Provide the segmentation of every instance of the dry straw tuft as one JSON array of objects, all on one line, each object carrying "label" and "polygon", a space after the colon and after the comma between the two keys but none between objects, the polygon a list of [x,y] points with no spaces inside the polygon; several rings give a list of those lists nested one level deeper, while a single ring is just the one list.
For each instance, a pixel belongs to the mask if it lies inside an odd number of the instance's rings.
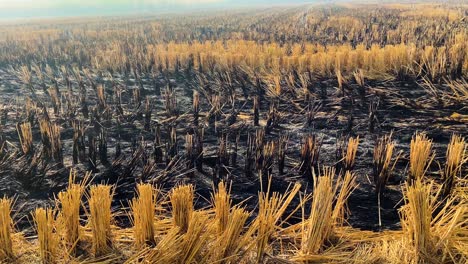
[{"label": "dry straw tuft", "polygon": [[61,129],[59,125],[53,124],[49,121],[43,118],[40,122],[40,129],[44,150],[44,154],[45,152],[47,158],[54,158],[56,162],[61,162],[63,158],[62,155],[62,146],[60,133]]},{"label": "dry straw tuft", "polygon": [[[261,264],[268,250],[268,246],[270,241],[278,227],[279,221],[292,201],[299,191],[302,186],[297,182],[291,189],[282,194],[276,192],[270,193],[270,184],[265,192],[259,192],[259,210],[258,215],[254,222],[250,228],[256,231],[257,262]],[[283,222],[287,220],[284,218]],[[271,184],[271,178],[269,182]]]},{"label": "dry straw tuft", "polygon": [[324,168],[323,175],[316,180],[313,196],[310,217],[303,224],[301,253],[305,255],[318,254],[324,242],[328,239],[332,231],[333,202],[335,194],[333,188],[333,179],[336,171],[332,168]]},{"label": "dry straw tuft", "polygon": [[417,133],[411,140],[410,151],[410,173],[409,178],[410,182],[422,179],[434,158],[436,156],[432,154],[432,140],[428,139],[426,135]]},{"label": "dry straw tuft", "polygon": [[230,190],[228,190],[224,182],[220,182],[218,185],[218,189],[212,197],[212,202],[214,207],[215,213],[215,220],[217,227],[217,233],[222,234],[226,230],[230,213],[232,202],[230,196]]},{"label": "dry straw tuft", "polygon": [[81,200],[85,190],[87,179],[91,176],[88,173],[84,181],[80,184],[74,184],[76,175],[72,170],[70,173],[69,184],[68,188],[58,194],[58,201],[61,207],[61,210],[57,219],[59,227],[63,242],[65,243],[65,247],[69,250],[69,254],[74,255],[76,247],[79,242],[80,238],[80,216]]},{"label": "dry straw tuft", "polygon": [[465,138],[457,135],[453,135],[447,149],[446,156],[446,160],[445,167],[443,172],[444,190],[444,194],[446,195],[450,194],[452,189],[453,189],[456,182],[457,177],[461,177],[462,168],[463,164],[467,161],[466,154],[466,143]]},{"label": "dry straw tuft", "polygon": [[434,200],[431,201],[431,185],[424,185],[421,180],[416,180],[412,186],[406,186],[408,187],[405,193],[405,197],[408,203],[402,209],[403,214],[402,219],[402,225],[404,232],[408,235],[408,239],[414,248],[416,255],[422,254],[423,255],[427,255],[433,248],[431,233],[432,209]]},{"label": "dry straw tuft", "polygon": [[350,137],[348,141],[348,144],[345,152],[343,152],[342,159],[343,167],[345,171],[350,171],[354,168],[356,156],[359,144],[359,136],[356,138]]},{"label": "dry straw tuft", "polygon": [[112,199],[112,186],[102,185],[99,185],[90,187],[89,209],[90,207],[90,224],[92,235],[92,245],[94,256],[101,256],[110,253],[112,246],[111,221],[112,221],[111,207]]},{"label": "dry straw tuft", "polygon": [[466,239],[462,239],[467,236],[466,226],[468,223],[468,208],[465,203],[460,203],[458,197],[453,197],[446,199],[440,199],[444,187],[436,185],[433,182],[425,184],[422,180],[417,180],[412,184],[407,183],[406,187],[404,191],[405,204],[401,209],[401,223],[406,239],[408,252],[414,259],[414,263],[466,263]]},{"label": "dry straw tuft", "polygon": [[24,124],[20,124],[17,126],[17,130],[19,138],[22,151],[24,155],[26,155],[30,154],[33,150],[33,141],[31,124],[29,123],[22,123]]},{"label": "dry straw tuft", "polygon": [[304,176],[308,177],[312,177],[312,171],[318,167],[320,152],[321,147],[321,143],[317,136],[313,135],[309,135],[304,138],[303,143],[301,149],[301,162],[300,169]]},{"label": "dry straw tuft", "polygon": [[179,263],[180,257],[182,250],[183,238],[180,234],[178,228],[174,228],[169,231],[166,235],[162,237],[160,241],[155,248],[148,250],[142,252],[135,257],[134,258],[136,263],[138,259],[143,259],[144,264],[145,263],[165,264],[170,263]]},{"label": "dry straw tuft", "polygon": [[156,244],[155,237],[155,227],[154,223],[155,219],[155,214],[157,198],[159,190],[155,188],[150,184],[139,184],[137,187],[137,192],[138,198],[134,198],[130,204],[132,215],[135,244],[138,249],[146,245],[154,246]]},{"label": "dry straw tuft", "polygon": [[174,226],[179,227],[181,232],[184,233],[187,231],[194,209],[193,205],[194,193],[194,187],[191,185],[185,185],[179,186],[174,188],[170,195],[170,200],[172,207],[172,219]]},{"label": "dry straw tuft", "polygon": [[229,261],[231,263],[242,260],[243,255],[243,250],[248,247],[251,242],[250,236],[246,235],[244,238],[242,234],[245,224],[250,214],[241,208],[233,208],[227,219],[225,228],[221,234],[216,238],[213,245],[210,249],[209,257],[212,263],[216,262]]},{"label": "dry straw tuft", "polygon": [[0,261],[10,260],[14,258],[12,242],[12,237],[11,239],[12,232],[12,228],[11,209],[13,202],[11,199],[3,198],[0,201]]},{"label": "dry straw tuft", "polygon": [[245,237],[242,237],[242,232],[246,222],[250,214],[243,209],[237,207],[231,208],[232,204],[232,201],[230,197],[230,192],[224,182],[220,182],[218,185],[218,189],[212,197],[212,201],[215,213],[214,229],[216,232],[216,236],[213,241],[213,244],[208,248],[207,257],[210,263],[226,262],[233,263],[234,261],[242,259],[243,255],[242,250],[253,242],[248,233]]},{"label": "dry straw tuft", "polygon": [[208,228],[209,219],[207,211],[193,211],[188,226],[187,231],[183,237],[182,250],[182,254],[179,263],[205,263],[205,261],[202,261],[202,252],[208,240],[209,236],[211,236],[210,231],[206,229]]},{"label": "dry straw tuft", "polygon": [[345,222],[346,217],[349,212],[347,207],[347,203],[348,199],[353,191],[355,190],[357,186],[355,174],[349,171],[348,170],[345,174],[344,178],[339,178],[335,184],[335,194],[338,193],[338,185],[339,187],[339,193],[336,198],[334,202],[334,207],[332,217],[334,226],[342,226]]},{"label": "dry straw tuft", "polygon": [[374,148],[373,159],[373,176],[375,187],[376,194],[380,195],[383,191],[391,175],[398,160],[398,156],[394,161],[392,165],[392,160],[394,152],[395,146],[395,142],[391,140],[392,134],[386,135],[378,140]]},{"label": "dry straw tuft", "polygon": [[303,220],[301,224],[301,247],[295,260],[306,262],[312,259],[324,249],[325,243],[330,241],[333,237],[335,227],[344,225],[347,209],[347,200],[357,186],[354,175],[348,170],[343,178],[338,178],[335,184],[334,180],[336,172],[335,168],[329,167],[324,167],[321,176],[314,180],[314,192],[312,198],[312,204],[309,218],[307,220],[303,215]]},{"label": "dry straw tuft", "polygon": [[57,258],[57,254],[59,251],[59,240],[55,228],[55,219],[53,210],[49,209],[37,208],[34,213],[33,217],[37,232],[39,245],[39,250],[41,259],[43,263],[47,264],[52,263],[56,263]]}]

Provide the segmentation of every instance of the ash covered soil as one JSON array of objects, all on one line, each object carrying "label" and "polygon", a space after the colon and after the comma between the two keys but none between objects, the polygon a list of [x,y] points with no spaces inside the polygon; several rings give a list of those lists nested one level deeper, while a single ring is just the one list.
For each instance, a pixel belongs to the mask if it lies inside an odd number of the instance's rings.
[{"label": "ash covered soil", "polygon": [[[261,184],[254,164],[246,165],[249,138],[264,130],[264,144],[288,135],[284,172],[279,174],[276,154],[271,164],[271,191],[283,192],[294,182],[301,181],[303,192],[312,193],[314,180],[301,172],[301,146],[306,135],[315,135],[321,142],[319,166],[339,166],[344,142],[350,137],[360,137],[354,170],[359,185],[348,201],[349,210],[348,221],[351,226],[366,230],[399,229],[398,209],[402,204],[401,187],[406,178],[409,158],[409,145],[414,132],[425,132],[434,143],[435,159],[427,174],[436,180],[440,179],[440,164],[444,163],[446,147],[452,134],[468,135],[466,119],[460,118],[468,113],[466,106],[440,104],[415,81],[366,82],[365,88],[347,84],[343,92],[334,80],[314,80],[308,89],[310,93],[309,101],[297,96],[297,92],[286,89],[282,95],[273,99],[252,84],[243,85],[235,84],[228,88],[217,79],[204,76],[203,86],[195,73],[161,74],[155,77],[143,76],[139,80],[117,74],[112,76],[93,74],[94,84],[89,80],[85,80],[82,88],[77,80],[58,78],[61,107],[54,110],[51,98],[37,86],[34,94],[19,80],[11,69],[0,69],[1,140],[3,144],[0,172],[0,196],[16,197],[15,211],[18,230],[30,229],[30,211],[35,207],[53,203],[53,197],[67,186],[70,169],[75,168],[81,181],[86,171],[92,171],[93,183],[108,183],[117,185],[114,203],[115,211],[120,211],[134,195],[135,183],[142,181],[156,183],[166,191],[178,183],[193,183],[198,195],[196,206],[201,209],[209,204],[213,183],[223,179],[232,183],[232,197],[235,203],[244,203],[249,210],[255,211]],[[373,151],[377,138],[392,133],[396,145],[396,152],[401,154],[381,200],[382,227],[378,225],[378,207],[372,179]],[[44,150],[38,121],[46,115],[59,126],[64,162],[43,159]],[[22,154],[17,124],[31,122],[35,155],[28,156]],[[197,156],[195,164],[190,164],[187,152],[187,135],[203,135],[203,156]],[[78,121],[83,126],[84,156],[73,162],[74,126]],[[194,122],[193,105],[193,90],[198,90],[200,100],[198,125]],[[253,100],[256,95],[259,99],[259,125],[254,125]],[[88,118],[84,117],[79,99],[84,90],[87,96]],[[101,108],[95,88],[100,85],[104,87],[105,107]],[[127,216],[121,215],[116,218],[119,225],[128,226]],[[97,151],[95,159],[90,152]],[[177,140],[170,140],[175,133]],[[292,205],[299,204],[298,198]]]}]

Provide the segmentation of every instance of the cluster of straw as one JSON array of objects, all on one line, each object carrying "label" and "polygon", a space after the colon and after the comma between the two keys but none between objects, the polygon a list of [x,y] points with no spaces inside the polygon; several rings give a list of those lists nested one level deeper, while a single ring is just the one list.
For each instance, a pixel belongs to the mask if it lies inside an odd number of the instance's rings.
[{"label": "cluster of straw", "polygon": [[14,258],[12,240],[11,236],[12,230],[11,208],[12,204],[12,199],[2,198],[0,201],[0,261],[12,260]]},{"label": "cluster of straw", "polygon": [[428,139],[426,135],[417,133],[412,139],[410,146],[410,154],[409,177],[409,181],[414,181],[420,179],[422,179],[434,158],[436,156],[432,152],[432,140]]},{"label": "cluster of straw", "polygon": [[446,156],[446,160],[445,167],[443,172],[444,190],[444,194],[447,196],[451,192],[454,187],[457,177],[461,178],[462,166],[468,159],[466,155],[467,144],[466,143],[465,138],[457,135],[453,135],[449,144],[447,148]]},{"label": "cluster of straw", "polygon": [[346,151],[343,151],[342,157],[342,161],[343,167],[345,171],[350,171],[354,168],[356,156],[359,144],[359,136],[356,138],[350,137],[347,146]]}]

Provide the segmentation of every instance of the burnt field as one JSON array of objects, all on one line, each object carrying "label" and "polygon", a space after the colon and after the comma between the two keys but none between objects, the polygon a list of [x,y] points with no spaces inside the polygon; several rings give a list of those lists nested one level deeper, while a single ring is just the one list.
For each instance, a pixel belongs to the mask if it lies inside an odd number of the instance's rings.
[{"label": "burnt field", "polygon": [[[6,70],[2,74],[2,137],[5,153],[17,153],[12,156],[4,154],[1,190],[6,196],[16,196],[18,205],[25,204],[27,209],[51,202],[54,195],[67,186],[71,167],[83,174],[88,171],[93,172],[95,182],[117,184],[115,206],[119,205],[134,196],[136,182],[153,182],[168,189],[181,182],[195,184],[197,193],[203,197],[197,201],[200,208],[208,203],[213,184],[223,180],[232,183],[233,201],[240,202],[256,195],[260,189],[259,174],[272,177],[271,190],[284,192],[291,183],[299,180],[304,186],[304,191],[312,192],[313,176],[302,164],[308,162],[302,151],[310,138],[316,141],[316,157],[311,165],[316,172],[322,166],[332,166],[341,170],[349,138],[360,138],[353,169],[360,187],[349,197],[350,215],[349,223],[354,227],[373,230],[378,227],[378,210],[373,179],[373,159],[374,147],[379,137],[392,134],[392,140],[396,143],[394,159],[397,163],[384,193],[382,229],[397,229],[399,221],[397,212],[402,198],[400,187],[408,173],[409,144],[415,132],[424,132],[434,141],[435,161],[429,170],[430,177],[441,178],[437,164],[443,162],[447,145],[453,133],[466,135],[466,112],[461,105],[442,107],[429,104],[431,97],[417,83],[400,81],[370,82],[361,87],[356,84],[348,84],[343,97],[336,81],[318,80],[308,88],[316,91],[318,97],[305,100],[293,92],[286,91],[272,102],[260,93],[255,85],[247,84],[244,89],[234,81],[228,82],[218,77],[204,81],[209,90],[199,89],[198,75],[179,73],[148,78],[142,77],[137,83],[132,75],[126,79],[122,76],[100,77],[93,74],[79,82],[71,75],[69,79],[57,78],[58,93],[70,98],[57,104],[57,114],[45,103],[53,104],[53,99],[41,91],[36,92],[34,99],[23,99],[28,92],[14,74]],[[57,159],[48,156],[49,142],[39,126],[45,118],[58,127],[61,153],[57,153]],[[24,133],[20,128],[26,119],[31,126],[31,153],[22,156],[20,137]],[[87,101],[84,107],[77,104],[85,93]],[[256,201],[246,201],[251,209],[255,209]],[[66,101],[75,102],[75,106],[68,106]]]},{"label": "burnt field", "polygon": [[[207,233],[213,231],[209,221],[219,221],[219,196],[228,196],[227,215],[242,209],[245,226],[239,226],[239,254],[225,253],[246,264],[285,260],[309,264],[313,259],[335,263],[351,260],[358,264],[362,254],[372,263],[394,263],[402,253],[401,264],[437,258],[423,254],[414,233],[431,232],[431,248],[447,257],[440,263],[462,263],[466,258],[467,209],[466,204],[466,139],[468,135],[467,28],[465,7],[453,5],[379,6],[340,6],[292,7],[284,9],[240,10],[220,14],[119,19],[115,18],[63,21],[46,21],[36,24],[7,25],[0,33],[0,196],[11,198],[12,230],[26,236],[15,242],[37,244],[34,236],[38,229],[38,208],[56,208],[47,216],[60,243],[55,247],[72,249],[62,260],[81,256],[92,261],[107,259],[116,263],[149,261],[160,252],[165,239],[178,243],[174,231],[184,241],[192,236],[191,223]],[[136,214],[134,197],[142,197],[143,184],[156,188],[159,194],[157,216],[148,221],[164,225],[145,242],[149,249],[132,251],[129,245],[137,244]],[[70,241],[70,231],[59,222],[68,218],[62,196],[73,189],[72,182],[112,189],[111,194],[98,195],[83,190],[78,198],[76,239]],[[90,219],[96,219],[95,202],[110,205],[113,235],[104,246],[94,240],[98,235]],[[192,219],[192,211],[200,217],[185,226],[177,221],[175,192],[191,185],[195,189],[182,204],[194,204],[185,217]],[[209,263],[224,258],[210,253],[211,237],[194,252],[192,263]],[[329,223],[331,231],[313,243],[308,232],[321,223]],[[418,200],[411,195],[425,195],[427,214],[410,210]],[[408,251],[390,254],[379,246],[394,235],[393,245]],[[434,222],[418,231],[408,228],[426,215]],[[3,256],[13,262],[38,261],[33,253],[24,253],[21,257]],[[322,201],[330,206],[330,219],[316,219]],[[439,246],[450,223],[454,226],[450,246]],[[274,195],[284,195],[284,199],[274,208]],[[330,198],[322,184],[330,179]],[[268,219],[268,205],[275,216]],[[61,254],[56,250],[50,260]]]}]

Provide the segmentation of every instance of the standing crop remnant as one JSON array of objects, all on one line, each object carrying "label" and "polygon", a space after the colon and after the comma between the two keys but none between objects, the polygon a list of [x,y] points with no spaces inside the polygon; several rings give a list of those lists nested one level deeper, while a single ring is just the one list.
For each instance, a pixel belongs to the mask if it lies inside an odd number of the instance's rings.
[{"label": "standing crop remnant", "polygon": [[265,88],[266,94],[272,101],[273,103],[273,100],[278,100],[281,95],[282,95],[283,91],[281,84],[281,77],[278,72],[277,74],[272,74],[272,76],[268,76],[268,80],[266,81],[268,85]]},{"label": "standing crop remnant", "polygon": [[24,123],[22,124],[18,124],[17,127],[18,134],[22,151],[24,155],[28,155],[32,154],[33,150],[34,150],[31,125],[30,123]]},{"label": "standing crop remnant", "polygon": [[239,131],[236,135],[235,140],[232,145],[231,149],[230,162],[231,166],[233,167],[237,166],[237,161],[238,153],[240,138],[240,134]]},{"label": "standing crop remnant", "polygon": [[358,86],[358,90],[362,100],[365,101],[366,99],[366,93],[365,82],[365,78],[364,71],[361,69],[359,69],[354,72],[353,73],[354,78]]},{"label": "standing crop remnant", "polygon": [[253,103],[253,107],[254,119],[253,117],[254,126],[259,126],[259,114],[260,110],[259,103],[259,96],[255,96],[254,99]]},{"label": "standing crop remnant", "polygon": [[25,107],[24,112],[25,118],[28,122],[33,123],[34,123],[36,115],[38,103],[34,101],[30,98],[27,98],[25,102],[24,109]]},{"label": "standing crop remnant", "polygon": [[60,136],[61,129],[59,125],[51,123],[51,122],[45,119],[42,119],[39,124],[40,124],[40,129],[43,147],[43,151],[46,159],[53,159],[57,162],[61,164],[63,161],[62,151],[61,134]]},{"label": "standing crop remnant", "polygon": [[465,138],[457,135],[453,135],[449,144],[447,148],[446,157],[446,161],[444,170],[442,175],[444,184],[444,195],[447,196],[450,194],[456,183],[456,179],[461,176],[462,166],[467,161],[466,152],[467,147],[466,143]]},{"label": "standing crop remnant", "polygon": [[107,134],[104,128],[101,128],[98,137],[99,156],[101,163],[106,164],[108,163],[108,159],[107,142]]},{"label": "standing crop remnant", "polygon": [[298,254],[296,260],[306,263],[323,249],[326,242],[332,239],[334,232],[334,228],[343,225],[347,207],[347,200],[357,186],[354,175],[350,171],[346,172],[345,176],[339,179],[334,184],[334,179],[336,172],[335,168],[331,167],[324,167],[320,177],[314,179],[314,192],[312,198],[311,211],[307,220],[303,214],[303,223],[301,224],[302,238],[302,243]]},{"label": "standing crop remnant", "polygon": [[374,148],[373,161],[373,178],[375,186],[375,193],[377,197],[378,203],[379,223],[379,227],[381,225],[380,202],[381,196],[393,171],[398,159],[398,156],[392,165],[392,161],[395,145],[391,138],[391,134],[383,137],[378,140]]},{"label": "standing crop remnant", "polygon": [[206,263],[203,261],[196,261],[204,257],[202,254],[208,239],[212,235],[206,230],[209,228],[208,224],[210,223],[209,214],[205,211],[194,211],[188,224],[188,228],[183,237],[183,241],[181,250],[182,254],[179,259],[180,263]]},{"label": "standing crop remnant", "polygon": [[392,134],[386,135],[378,140],[374,148],[373,159],[373,176],[375,187],[376,194],[379,195],[383,192],[388,181],[391,176],[397,160],[394,161],[392,166],[392,160],[394,152],[395,142],[391,140]]},{"label": "standing crop remnant", "polygon": [[136,111],[135,112],[136,119],[139,119],[139,121],[142,117],[141,107],[142,103],[141,94],[141,90],[136,88],[132,90],[132,100],[133,106]]},{"label": "standing crop remnant", "polygon": [[12,199],[2,198],[0,201],[0,261],[5,261],[10,260],[14,258],[12,242],[11,234],[12,232],[12,222],[11,215]]},{"label": "standing crop remnant", "polygon": [[45,81],[45,77],[43,72],[43,68],[35,63],[34,62],[31,66],[31,68],[34,72],[35,73],[41,87],[45,95],[47,92],[47,87]]},{"label": "standing crop remnant", "polygon": [[452,80],[447,83],[447,84],[450,89],[451,89],[452,93],[453,94],[449,97],[451,98],[457,102],[464,104],[468,99],[468,83],[466,80],[462,80],[454,81],[456,80]]},{"label": "standing crop remnant", "polygon": [[[61,210],[59,213],[57,221],[59,226],[59,230],[66,248],[68,250],[69,254],[74,255],[76,251],[76,247],[79,242],[80,238],[80,215],[81,199],[84,193],[86,180],[83,181],[83,183],[79,184],[74,183],[76,175],[75,172],[71,171],[69,179],[69,185],[67,189],[63,191],[58,194],[58,200]],[[86,179],[90,177],[90,174],[87,174]]]},{"label": "standing crop remnant", "polygon": [[319,177],[314,183],[315,185],[312,203],[310,216],[304,225],[303,229],[303,239],[301,253],[305,255],[314,254],[318,254],[323,244],[329,237],[332,231],[333,202],[335,193],[333,191],[333,180],[335,172],[334,168],[328,168],[324,169],[323,176]]},{"label": "standing crop remnant", "polygon": [[196,150],[195,165],[198,172],[203,172],[203,161],[204,153],[203,155],[204,150],[204,146],[203,148],[204,142],[204,128],[201,128],[195,135],[196,145],[195,143]]},{"label": "standing crop remnant", "polygon": [[416,180],[421,180],[429,167],[435,156],[432,152],[432,140],[428,139],[426,135],[417,133],[417,134],[413,136],[410,146],[410,157],[409,178],[410,184]]},{"label": "standing crop remnant", "polygon": [[164,264],[167,263],[179,263],[181,256],[182,252],[183,240],[183,236],[179,234],[178,229],[172,229],[164,236],[163,236],[155,248],[154,248],[145,255],[143,255],[144,259],[142,260],[146,263]]},{"label": "standing crop remnant", "polygon": [[101,113],[105,111],[107,107],[105,91],[105,89],[103,85],[98,85],[96,88],[96,93],[98,100],[99,111],[101,112]]},{"label": "standing crop remnant", "polygon": [[170,130],[170,138],[167,149],[167,154],[168,156],[166,162],[169,163],[169,161],[173,159],[177,154],[178,150],[177,139],[177,131],[175,126],[172,126]]},{"label": "standing crop remnant", "polygon": [[380,103],[379,100],[372,100],[369,105],[369,121],[368,119],[369,125],[369,132],[374,134],[376,122],[378,126],[378,122],[377,111]]},{"label": "standing crop remnant", "polygon": [[[186,166],[187,170],[191,171],[194,167],[195,166],[196,152],[195,153],[196,149],[195,143],[194,136],[193,134],[187,134],[185,137],[185,141],[186,161]],[[193,177],[193,172],[192,171],[189,175]]]},{"label": "standing crop remnant", "polygon": [[215,246],[209,248],[209,255],[210,263],[222,263],[227,259],[231,259],[230,263],[237,263],[234,261],[242,259],[245,254],[244,248],[246,248],[251,242],[250,237],[246,236],[242,236],[243,229],[246,222],[250,214],[248,212],[241,208],[234,207],[226,217],[225,222],[225,227],[223,231],[217,237],[215,241]]},{"label": "standing crop remnant", "polygon": [[274,160],[275,152],[277,148],[276,147],[275,141],[271,141],[271,142],[266,143],[263,149],[263,156],[262,167],[261,171],[262,175],[267,176],[271,175],[272,173]]},{"label": "standing crop remnant", "polygon": [[85,162],[86,158],[86,154],[85,139],[84,134],[85,136],[85,128],[83,127],[83,123],[80,121],[76,121],[72,123],[73,129],[73,162],[74,164],[78,164],[79,160],[81,162]]},{"label": "standing crop remnant", "polygon": [[263,261],[267,252],[267,247],[275,231],[278,227],[278,223],[280,219],[284,222],[288,219],[281,219],[286,210],[301,188],[301,184],[297,183],[291,188],[284,193],[272,192],[270,190],[271,177],[270,176],[266,190],[258,193],[259,201],[259,209],[257,217],[250,227],[251,230],[255,230],[256,236],[255,240],[257,251],[257,263],[263,263]]},{"label": "standing crop remnant", "polygon": [[312,179],[312,174],[313,170],[318,168],[321,144],[320,140],[318,139],[316,135],[308,135],[303,139],[303,143],[301,149],[301,161],[300,170],[303,176],[307,178]]},{"label": "standing crop remnant", "polygon": [[78,67],[73,67],[72,72],[74,76],[76,81],[78,82],[79,90],[80,96],[79,94],[80,100],[81,111],[82,113],[84,118],[88,119],[89,117],[89,112],[87,100],[87,93],[84,80],[82,76]]},{"label": "standing crop remnant", "polygon": [[[353,172],[347,171],[346,172],[343,178],[338,179],[334,186],[335,190],[336,197],[334,203],[334,207],[332,215],[332,220],[334,228],[335,227],[344,225],[346,217],[350,213],[348,209],[348,200],[353,191],[357,188],[358,184],[356,182],[356,176]],[[339,188],[339,194],[338,191],[338,186]]]},{"label": "standing crop remnant", "polygon": [[309,128],[313,126],[316,115],[320,110],[322,108],[322,104],[319,102],[317,103],[314,99],[308,102],[307,103],[307,115],[305,127],[307,127]]},{"label": "standing crop remnant", "polygon": [[206,120],[208,124],[208,129],[217,132],[217,126],[216,122],[220,119],[222,106],[221,105],[221,97],[218,95],[212,95],[210,100],[209,102],[211,106],[211,107],[206,116]]},{"label": "standing crop remnant", "polygon": [[405,197],[408,203],[402,209],[403,213],[403,217],[402,225],[404,230],[408,236],[414,247],[417,255],[429,253],[433,245],[431,245],[431,228],[433,199],[431,199],[431,186],[423,184],[420,178],[417,178],[412,187],[407,184],[407,190],[405,193]]},{"label": "standing crop remnant", "polygon": [[29,69],[27,66],[21,66],[19,73],[19,77],[20,79],[28,90],[30,91],[33,96],[35,96],[35,91],[34,89],[32,80],[33,80],[31,71]]},{"label": "standing crop remnant", "polygon": [[133,228],[135,243],[136,248],[140,248],[146,245],[152,246],[156,245],[155,236],[155,224],[154,226],[156,205],[159,190],[150,184],[137,184],[137,198],[132,199],[130,206],[132,212]]},{"label": "standing crop remnant", "polygon": [[355,165],[355,161],[358,148],[359,144],[359,136],[356,138],[350,137],[347,146],[346,151],[343,151],[342,156],[342,162],[341,160],[342,168],[346,171],[352,171]]},{"label": "standing crop remnant", "polygon": [[56,88],[52,87],[51,86],[48,90],[48,93],[51,99],[51,100],[55,115],[59,115],[62,107],[61,102],[61,100]]},{"label": "standing crop remnant", "polygon": [[45,209],[41,208],[37,208],[34,213],[33,217],[37,233],[39,245],[39,250],[41,259],[43,264],[49,264],[56,263],[59,243],[59,240],[55,228],[55,221],[54,212],[51,208]]},{"label": "standing crop remnant", "polygon": [[158,124],[156,124],[155,135],[155,139],[153,145],[153,157],[156,163],[161,163],[163,160],[162,142],[161,139],[161,126],[158,122]]},{"label": "standing crop remnant", "polygon": [[278,170],[280,175],[283,175],[284,173],[285,165],[286,153],[288,149],[288,147],[289,135],[282,135],[278,140]]},{"label": "standing crop remnant", "polygon": [[148,96],[145,101],[145,115],[144,130],[146,131],[150,131],[151,125],[152,111],[152,107],[151,102]]},{"label": "standing crop remnant", "polygon": [[199,93],[196,91],[194,91],[193,94],[193,125],[194,127],[198,127],[199,123],[199,110],[200,112],[199,105]]},{"label": "standing crop remnant", "polygon": [[90,215],[90,224],[92,235],[92,248],[95,256],[101,256],[107,254],[111,251],[112,247],[111,220],[112,221],[111,207],[112,197],[112,186],[104,185],[98,185],[96,186],[91,186],[90,191],[89,203]]},{"label": "standing crop remnant", "polygon": [[272,104],[271,103],[269,112],[267,113],[267,117],[266,124],[264,128],[266,134],[270,134],[273,128],[278,126],[280,121],[280,114],[277,109],[277,104]]},{"label": "standing crop remnant", "polygon": [[219,144],[217,156],[218,154],[218,157],[216,166],[217,172],[217,178],[220,179],[224,178],[228,172],[227,168],[229,165],[229,161],[228,150],[227,145],[228,139],[226,134],[221,134],[219,138],[218,139]]},{"label": "standing crop remnant", "polygon": [[155,95],[159,96],[160,94],[161,96],[161,89],[160,84],[157,77],[158,77],[158,75],[157,70],[153,69],[151,72],[151,77],[153,85]]},{"label": "standing crop remnant", "polygon": [[309,90],[310,82],[311,81],[308,75],[309,74],[304,73],[299,76],[301,90],[300,92],[303,97],[304,101],[304,103],[308,103],[310,101],[311,93]]},{"label": "standing crop remnant", "polygon": [[256,131],[254,144],[255,148],[255,162],[257,171],[260,171],[262,168],[264,156],[263,150],[265,141],[265,130],[263,129],[257,129]]},{"label": "standing crop remnant", "polygon": [[115,107],[117,115],[121,117],[122,116],[124,115],[124,111],[122,107],[122,89],[118,88],[119,87],[114,87],[114,97]]},{"label": "standing crop remnant", "polygon": [[72,86],[70,78],[69,70],[67,69],[65,65],[62,65],[58,71],[62,73],[62,77],[65,82],[65,84],[70,94],[72,91]]},{"label": "standing crop remnant", "polygon": [[168,86],[165,91],[164,98],[165,99],[164,103],[167,116],[168,117],[178,116],[177,99],[175,91],[171,90],[173,89]]},{"label": "standing crop remnant", "polygon": [[89,133],[88,136],[88,158],[90,166],[91,167],[93,171],[97,171],[97,155],[98,151],[97,150],[97,146],[96,139],[92,133]]},{"label": "standing crop remnant", "polygon": [[244,169],[245,173],[248,178],[252,177],[252,170],[254,166],[255,158],[254,159],[255,149],[255,138],[256,137],[252,136],[249,132],[247,142],[247,147],[245,157]]},{"label": "standing crop remnant", "polygon": [[339,64],[335,72],[338,84],[338,87],[341,92],[341,96],[345,97],[345,88],[346,82],[347,82],[345,78],[342,74],[341,70],[339,68]]},{"label": "standing crop remnant", "polygon": [[52,69],[49,65],[46,64],[46,74],[47,76],[50,80],[53,85],[53,86],[49,88],[49,93],[50,91],[50,89],[54,89],[54,92],[57,96],[57,98],[62,98],[62,94],[59,88],[59,79],[60,77],[55,73],[56,69]]},{"label": "standing crop remnant", "polygon": [[433,182],[425,183],[420,179],[416,179],[413,183],[407,182],[403,192],[405,204],[400,210],[400,218],[403,231],[406,238],[407,248],[415,263],[465,263],[465,253],[462,247],[459,249],[450,246],[458,243],[457,240],[461,237],[466,237],[466,226],[467,222],[466,215],[467,210],[466,203],[460,203],[455,196],[447,199],[441,199],[443,186],[437,186]]},{"label": "standing crop remnant", "polygon": [[230,197],[230,188],[228,191],[226,184],[222,181],[218,184],[217,189],[212,196],[212,203],[214,207],[215,212],[216,230],[218,234],[222,234],[226,230],[228,222],[228,219],[232,205],[232,201]]},{"label": "standing crop remnant", "polygon": [[170,200],[172,207],[172,219],[173,225],[179,227],[181,233],[187,232],[188,227],[191,220],[192,215],[194,211],[193,201],[194,197],[194,187],[191,185],[182,185],[184,186],[179,186],[173,189],[170,195]]}]

